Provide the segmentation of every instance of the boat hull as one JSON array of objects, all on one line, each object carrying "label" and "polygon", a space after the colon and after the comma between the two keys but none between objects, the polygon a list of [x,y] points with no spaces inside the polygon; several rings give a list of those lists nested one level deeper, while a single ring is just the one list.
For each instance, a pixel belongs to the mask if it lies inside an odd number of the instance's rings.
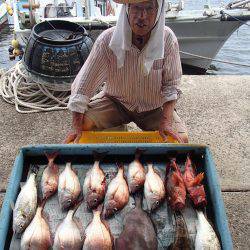
[{"label": "boat hull", "polygon": [[6,12],[5,7],[2,3],[2,5],[0,5],[0,27],[7,23],[8,19],[7,10]]},{"label": "boat hull", "polygon": [[[166,25],[170,27],[173,30],[177,37],[179,42],[181,59],[183,67],[183,72],[190,74],[204,74],[207,70],[213,59],[230,36],[236,29],[240,27],[241,23],[237,21],[222,21],[219,19],[211,19],[199,21],[178,21],[174,19],[173,21],[166,21]],[[103,30],[107,28],[107,25],[102,27],[97,27],[85,25],[85,28],[89,31],[92,38],[95,39]],[[26,31],[24,32],[20,32],[21,37],[24,43],[27,41],[31,31]],[[212,59],[203,59],[192,55],[196,55],[204,57],[210,58]]]},{"label": "boat hull", "polygon": [[[215,58],[217,54],[224,44],[234,31],[240,27],[241,23],[237,21],[230,21],[208,20],[210,21],[190,22],[167,22],[166,25],[170,27],[175,33],[178,39],[181,53],[181,58],[182,64],[186,66],[185,69],[189,69],[191,68],[196,71],[203,73],[208,69],[210,64],[212,60],[205,59],[193,56],[189,54],[197,55],[203,57],[211,58]],[[189,53],[188,55],[181,52]]]}]

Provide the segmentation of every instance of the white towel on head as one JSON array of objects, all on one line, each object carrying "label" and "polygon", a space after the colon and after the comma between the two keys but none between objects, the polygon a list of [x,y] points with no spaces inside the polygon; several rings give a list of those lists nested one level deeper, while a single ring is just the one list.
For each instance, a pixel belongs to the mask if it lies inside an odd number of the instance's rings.
[{"label": "white towel on head", "polygon": [[[143,53],[143,68],[146,75],[148,75],[150,71],[153,64],[154,60],[160,59],[164,57],[164,37],[165,15],[165,0],[157,0],[158,4],[158,11],[156,19],[156,24],[151,32],[149,40],[145,46]],[[116,26],[114,33],[109,44],[110,49],[113,51],[117,58],[117,64],[119,69],[124,65],[125,53],[126,51],[130,50],[132,42],[132,31],[129,24],[127,15],[128,9],[128,4],[123,4]]]}]

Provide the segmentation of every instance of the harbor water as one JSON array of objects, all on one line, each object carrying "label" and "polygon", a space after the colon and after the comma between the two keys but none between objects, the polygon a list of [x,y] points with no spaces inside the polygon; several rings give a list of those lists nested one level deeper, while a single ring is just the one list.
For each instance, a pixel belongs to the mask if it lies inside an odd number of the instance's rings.
[{"label": "harbor water", "polygon": [[[225,44],[218,54],[215,59],[226,61],[235,62],[241,64],[249,64],[250,52],[250,41],[249,43],[250,35],[250,26],[242,25],[238,30],[234,32]],[[13,38],[13,27],[5,25],[5,26],[0,28],[0,68],[8,69],[16,63],[16,61],[9,61],[8,48],[10,43]],[[250,75],[250,68],[243,66],[238,66],[216,62],[213,62],[207,74],[225,75],[223,74],[236,75]],[[210,1],[202,0],[185,0],[185,9],[202,9],[204,4]],[[211,6],[220,6],[220,4],[226,4],[232,1],[228,0],[222,1],[218,0],[210,0]]]}]

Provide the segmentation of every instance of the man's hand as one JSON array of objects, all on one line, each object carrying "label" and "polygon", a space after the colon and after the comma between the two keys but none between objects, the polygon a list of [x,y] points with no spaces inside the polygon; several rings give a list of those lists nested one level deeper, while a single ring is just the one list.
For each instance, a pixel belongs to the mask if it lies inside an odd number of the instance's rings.
[{"label": "man's hand", "polygon": [[162,117],[160,121],[159,128],[159,132],[164,141],[168,140],[167,139],[167,134],[168,134],[181,143],[183,142],[176,131],[175,132],[172,126],[173,122],[173,114],[176,102],[174,99],[173,101],[171,101],[164,103],[163,108],[163,113]]},{"label": "man's hand", "polygon": [[84,115],[81,113],[73,112],[72,130],[68,133],[63,143],[65,143],[67,144],[71,142],[76,143],[78,143],[80,139],[82,134],[83,122]]},{"label": "man's hand", "polygon": [[164,141],[168,140],[167,139],[167,135],[170,135],[171,136],[178,141],[178,142],[183,143],[182,139],[179,137],[178,133],[173,130],[172,125],[172,121],[170,121],[163,116],[161,119],[159,128],[159,132]]}]

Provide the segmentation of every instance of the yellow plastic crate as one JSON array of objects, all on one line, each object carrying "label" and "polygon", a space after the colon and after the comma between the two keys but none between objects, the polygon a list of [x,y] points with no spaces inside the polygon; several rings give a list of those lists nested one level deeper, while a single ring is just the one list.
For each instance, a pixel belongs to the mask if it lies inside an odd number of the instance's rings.
[{"label": "yellow plastic crate", "polygon": [[[132,132],[109,132],[111,131],[106,132],[100,131],[102,132],[96,131],[84,131],[80,140],[79,139],[79,143],[85,144],[88,143],[164,143],[164,142],[158,131],[154,131]],[[167,143],[178,143],[173,137],[169,136],[167,136]]]}]

